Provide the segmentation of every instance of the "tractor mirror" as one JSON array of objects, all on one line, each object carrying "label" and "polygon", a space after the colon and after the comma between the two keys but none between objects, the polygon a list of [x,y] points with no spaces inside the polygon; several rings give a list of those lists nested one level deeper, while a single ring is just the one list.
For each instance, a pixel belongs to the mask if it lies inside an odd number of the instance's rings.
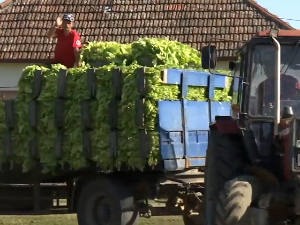
[{"label": "tractor mirror", "polygon": [[232,71],[235,69],[235,65],[236,63],[232,61],[230,61],[229,64],[229,70]]},{"label": "tractor mirror", "polygon": [[232,69],[233,73],[233,76],[237,77],[240,76],[240,71],[241,73],[240,68],[241,70],[241,66],[240,62],[235,62],[234,67],[233,71]]},{"label": "tractor mirror", "polygon": [[201,58],[202,68],[205,69],[215,69],[217,61],[217,51],[216,46],[209,45],[202,48],[201,53]]},{"label": "tractor mirror", "polygon": [[240,76],[235,74],[240,72],[240,62],[236,62],[230,61],[229,64],[229,69],[230,71],[234,71],[234,75],[233,73],[234,76]]}]

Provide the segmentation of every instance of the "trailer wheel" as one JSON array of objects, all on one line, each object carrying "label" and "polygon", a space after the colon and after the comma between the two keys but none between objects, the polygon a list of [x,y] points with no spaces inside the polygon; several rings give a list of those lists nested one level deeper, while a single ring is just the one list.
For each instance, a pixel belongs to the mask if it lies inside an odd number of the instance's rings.
[{"label": "trailer wheel", "polygon": [[[252,218],[250,211],[250,206],[253,201],[259,198],[260,195],[263,194],[263,189],[261,185],[258,180],[254,177],[250,176],[241,176],[227,182],[224,187],[220,194],[219,198],[216,205],[216,225],[250,225],[253,223]],[[259,224],[267,224],[268,221],[263,221],[265,222]],[[258,217],[257,213],[254,217]],[[267,220],[267,217],[264,218]]]},{"label": "trailer wheel", "polygon": [[203,196],[202,193],[195,193],[185,197],[183,215],[182,214],[183,218],[184,225],[203,225],[203,204],[201,198],[202,200]]},{"label": "trailer wheel", "polygon": [[195,215],[189,216],[184,215],[183,217],[183,221],[184,225],[203,225],[203,221],[202,216],[197,216],[199,215],[193,216]]},{"label": "trailer wheel", "polygon": [[217,130],[211,130],[211,134],[209,140],[209,144],[206,157],[205,170],[205,182],[204,205],[204,215],[203,219],[205,225],[215,225],[215,217],[216,203],[220,192],[226,182],[242,174],[243,174],[243,170],[244,156],[242,137],[238,135],[224,134],[219,133]]},{"label": "trailer wheel", "polygon": [[139,214],[138,210],[135,210],[134,204],[134,200],[130,191],[128,187],[121,182],[114,180],[106,178],[102,178],[89,182],[83,187],[79,197],[77,209],[77,217],[79,225],[137,225],[139,220]]}]

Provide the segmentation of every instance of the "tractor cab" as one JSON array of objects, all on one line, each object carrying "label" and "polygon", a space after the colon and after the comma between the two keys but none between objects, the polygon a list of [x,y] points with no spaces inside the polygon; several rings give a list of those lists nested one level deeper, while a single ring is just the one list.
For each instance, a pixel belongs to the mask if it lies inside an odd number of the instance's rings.
[{"label": "tractor cab", "polygon": [[[233,86],[235,87],[235,91],[239,91],[241,111],[251,117],[274,117],[276,113],[275,110],[276,100],[275,96],[278,95],[280,105],[279,109],[281,117],[285,107],[292,107],[295,117],[300,117],[300,104],[298,104],[300,100],[300,48],[300,31],[280,30],[269,30],[271,31],[260,32],[245,44],[239,51],[239,61],[229,63],[229,69],[233,71],[233,75],[242,79],[234,79]],[[217,62],[217,47],[209,45],[202,49],[202,65],[204,69],[215,69]],[[277,72],[280,77],[277,84]],[[280,83],[280,88],[276,88]]]},{"label": "tractor cab", "polygon": [[[300,215],[300,190],[299,186],[300,162],[300,48],[300,30],[269,30],[259,33],[244,44],[239,51],[238,61],[229,63],[229,68],[232,72],[232,81],[231,88],[233,96],[232,109],[232,117],[217,117],[215,123],[210,125],[210,143],[207,151],[206,170],[206,213],[205,217],[206,225],[222,224],[227,225],[237,222],[242,225],[251,224],[246,222],[253,219],[254,224],[289,224],[286,222],[297,220]],[[211,71],[217,67],[217,50],[215,46],[209,45],[202,48],[202,67]],[[263,214],[258,218],[266,218],[262,222],[250,216],[259,213]],[[248,191],[253,195],[246,198],[242,197]],[[241,211],[240,205],[244,198],[246,202]],[[275,215],[273,205],[280,209]],[[247,212],[248,218],[241,223]],[[287,211],[289,207],[292,207],[292,213]],[[255,193],[251,192],[257,189],[261,190]],[[229,204],[228,208],[231,212],[227,211],[226,204]],[[237,203],[237,210],[232,206]]]}]

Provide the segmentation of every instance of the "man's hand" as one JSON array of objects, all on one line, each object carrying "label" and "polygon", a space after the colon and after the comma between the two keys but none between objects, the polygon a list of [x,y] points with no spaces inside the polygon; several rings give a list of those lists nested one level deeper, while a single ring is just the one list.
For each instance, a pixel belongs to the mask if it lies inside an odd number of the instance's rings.
[{"label": "man's hand", "polygon": [[61,17],[58,17],[55,22],[54,21],[53,27],[51,27],[47,34],[48,39],[49,38],[56,37],[56,31],[59,26],[60,28],[62,24],[62,20]]},{"label": "man's hand", "polygon": [[81,67],[81,62],[75,62],[74,64],[74,68],[77,68]]},{"label": "man's hand", "polygon": [[62,24],[62,18],[60,17],[59,16],[56,20],[56,27],[60,27]]},{"label": "man's hand", "polygon": [[80,48],[76,48],[75,46],[74,50],[75,60],[74,67],[81,67],[81,60],[80,56],[81,50]]}]

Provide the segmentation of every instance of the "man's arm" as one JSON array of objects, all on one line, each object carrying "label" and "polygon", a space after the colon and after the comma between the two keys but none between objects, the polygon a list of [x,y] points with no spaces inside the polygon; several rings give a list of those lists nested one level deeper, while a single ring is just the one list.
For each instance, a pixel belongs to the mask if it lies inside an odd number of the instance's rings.
[{"label": "man's arm", "polygon": [[47,38],[49,38],[49,39],[53,37],[57,37],[57,29],[61,26],[62,22],[62,20],[59,16],[56,20],[56,21],[53,26],[53,27],[50,28],[47,34]]},{"label": "man's arm", "polygon": [[74,50],[75,60],[74,66],[76,67],[80,67],[81,65],[80,52],[81,54],[81,47],[82,47],[80,35],[79,35],[76,31],[74,35],[73,46]]},{"label": "man's arm", "polygon": [[57,28],[58,27],[54,26],[50,28],[47,34],[47,38],[49,38],[49,39],[53,37],[56,37],[56,32]]},{"label": "man's arm", "polygon": [[75,60],[75,64],[74,62],[75,66],[74,64],[75,67],[80,67],[81,66],[81,62],[80,55],[81,52],[79,48],[74,48]]}]

